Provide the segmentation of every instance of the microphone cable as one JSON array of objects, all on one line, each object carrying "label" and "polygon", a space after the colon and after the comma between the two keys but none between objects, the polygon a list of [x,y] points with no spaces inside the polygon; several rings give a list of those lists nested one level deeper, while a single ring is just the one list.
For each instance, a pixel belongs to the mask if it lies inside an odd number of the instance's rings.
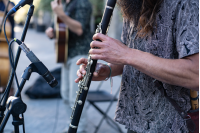
[{"label": "microphone cable", "polygon": [[[15,79],[17,86],[18,90],[19,88],[19,83],[17,77],[16,72],[14,68],[14,58],[12,50],[12,47],[11,47],[14,41],[15,40],[11,40],[9,44],[9,42],[8,38],[7,38],[5,26],[6,25],[6,21],[8,17],[8,15],[6,15],[4,22],[4,28],[3,26],[4,30],[4,34],[6,41],[9,46],[8,52],[9,50],[9,60],[11,65],[12,71],[13,69]],[[6,93],[7,93],[8,89],[9,88],[7,88],[4,93],[0,101],[1,104],[3,99],[4,98]],[[11,75],[10,73],[9,80],[11,76]]]},{"label": "microphone cable", "polygon": [[[14,71],[16,83],[19,90],[19,85],[16,74],[15,70],[13,68],[14,64],[13,66],[13,56],[12,49],[10,49],[11,46],[14,41],[15,40],[11,40],[11,42],[9,44],[9,60],[13,71]],[[4,98],[6,93],[7,93],[8,89],[8,87],[3,94],[2,99],[1,97],[0,104],[2,102],[3,98]]]},{"label": "microphone cable", "polygon": [[8,18],[8,16],[7,14],[4,20],[4,26],[3,24],[4,28],[3,26],[4,30],[4,35],[8,45],[9,43],[8,38],[7,38],[5,26],[7,18]]},{"label": "microphone cable", "polygon": [[[13,40],[11,40],[10,44],[9,41],[6,34],[6,28],[5,30],[6,21],[8,17],[8,15],[5,16],[7,17],[5,17],[3,26],[4,30],[4,34],[6,41],[9,46],[8,52],[9,50],[9,59],[12,69],[14,73],[15,78],[17,86],[18,90],[19,89],[19,85],[16,74],[14,67],[14,61],[13,52],[11,55],[10,50],[10,45],[13,45],[11,44],[15,41]],[[6,92],[7,94],[8,89],[7,87],[0,101],[0,105],[2,103],[3,97],[4,99]],[[9,80],[11,80],[11,75],[10,73]],[[12,48],[11,51],[12,53]],[[9,81],[8,82],[9,84]]]},{"label": "microphone cable", "polygon": [[[6,15],[4,22],[4,34],[6,41],[9,46],[9,50],[8,48],[9,54],[9,59],[13,73],[14,73],[15,80],[17,85],[18,91],[20,89],[19,86],[19,84],[15,69],[14,62],[14,58],[12,49],[12,45],[15,40],[14,39],[10,41],[10,44],[8,39],[9,38],[7,38],[5,26],[6,25],[6,21],[8,17],[8,15]],[[0,105],[1,104],[3,99],[4,99],[6,93],[8,93],[7,90],[8,92],[8,88],[7,88],[4,93],[0,101]],[[23,127],[23,133],[25,133],[25,125],[24,121],[22,125]],[[24,115],[22,113],[21,116],[22,114],[22,119],[24,119]],[[21,95],[19,95],[20,100],[21,99]],[[11,77],[11,73],[9,78],[11,81],[10,77]]]}]

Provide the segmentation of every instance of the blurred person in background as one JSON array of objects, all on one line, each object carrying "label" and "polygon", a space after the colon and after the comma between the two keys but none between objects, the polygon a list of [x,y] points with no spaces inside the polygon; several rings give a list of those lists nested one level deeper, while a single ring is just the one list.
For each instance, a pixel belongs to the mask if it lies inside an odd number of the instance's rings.
[{"label": "blurred person in background", "polygon": [[[14,13],[12,16],[11,14],[8,18],[9,21],[11,25],[11,31],[12,29],[11,34],[11,38],[14,38],[14,28],[15,24],[14,19]],[[0,0],[0,11],[3,12],[4,12],[9,0]],[[9,4],[6,12],[9,12],[15,5],[13,2],[9,2]]]},{"label": "blurred person in background", "polygon": [[[199,0],[118,0],[118,4],[121,8],[123,15],[123,28],[121,37],[121,41],[117,40],[105,35],[98,33],[93,36],[93,42],[90,43],[91,48],[89,52],[92,59],[98,59],[103,60],[109,63],[108,66],[104,64],[98,63],[92,80],[97,81],[106,79],[109,75],[114,76],[122,74],[121,88],[115,118],[116,121],[124,125],[128,129],[127,133],[189,133],[189,127],[187,123],[189,119],[184,117],[187,116],[187,112],[191,110],[190,95],[190,89],[197,91],[199,90],[199,10]],[[86,73],[85,68],[87,64],[87,59],[82,58],[77,61],[77,65],[81,65],[77,73],[78,78],[74,81],[77,83],[81,80]],[[180,114],[166,97],[168,97],[174,101],[183,112]],[[163,88],[157,85],[155,81],[158,81],[162,84]],[[198,124],[196,124],[196,132],[198,132]],[[165,91],[165,96],[160,92]],[[100,39],[102,41],[94,41]]]},{"label": "blurred person in background", "polygon": [[[66,4],[58,4],[57,0],[55,0],[51,2],[51,6],[54,13],[58,16],[60,20],[66,24],[69,30],[68,51],[68,58],[67,62],[62,65],[61,76],[61,95],[63,100],[66,105],[67,114],[71,116],[72,109],[70,108],[74,106],[74,105],[76,97],[76,91],[78,90],[78,86],[75,82],[74,84],[74,79],[76,79],[76,72],[79,67],[76,65],[76,61],[81,57],[87,57],[88,52],[90,48],[90,44],[92,40],[92,35],[90,31],[90,19],[92,11],[92,7],[89,1],[87,0],[67,0],[63,2]],[[86,110],[83,110],[83,113],[80,120],[79,127],[77,132],[80,133],[86,133],[87,119],[86,120],[87,117]],[[55,28],[50,27],[46,29],[46,33],[49,38],[55,38],[54,29]],[[67,132],[69,125],[66,125],[66,129],[62,132]],[[60,0],[59,3],[63,3]]]}]

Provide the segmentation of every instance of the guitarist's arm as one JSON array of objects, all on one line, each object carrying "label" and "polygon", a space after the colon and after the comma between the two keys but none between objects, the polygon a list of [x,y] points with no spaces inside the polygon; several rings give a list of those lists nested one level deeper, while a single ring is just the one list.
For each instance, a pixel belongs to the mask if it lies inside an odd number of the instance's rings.
[{"label": "guitarist's arm", "polygon": [[52,9],[54,12],[59,18],[60,19],[68,26],[68,30],[69,29],[73,32],[79,36],[81,36],[83,32],[82,26],[80,22],[73,19],[66,15],[63,9],[62,4],[58,4],[57,0],[55,0],[51,2],[51,5]]}]

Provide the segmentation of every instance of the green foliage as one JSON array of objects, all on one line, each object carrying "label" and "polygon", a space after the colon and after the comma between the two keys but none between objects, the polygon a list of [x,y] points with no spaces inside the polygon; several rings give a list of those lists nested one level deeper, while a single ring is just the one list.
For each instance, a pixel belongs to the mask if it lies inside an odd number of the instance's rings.
[{"label": "green foliage", "polygon": [[96,16],[102,15],[104,6],[104,0],[88,0],[91,2],[93,9],[93,15]]},{"label": "green foliage", "polygon": [[53,0],[40,0],[40,2],[38,6],[38,9],[46,11],[52,11],[51,6],[51,1]]},{"label": "green foliage", "polygon": [[[17,23],[24,22],[26,20],[28,9],[29,11],[30,6],[28,5],[25,6],[16,12],[14,16],[16,24]],[[34,14],[35,14],[38,7],[39,3],[41,0],[34,0],[33,3],[34,7],[35,5]],[[20,0],[10,0],[16,4],[18,4]]]},{"label": "green foliage", "polygon": [[95,23],[98,24],[101,20],[103,14],[104,6],[105,4],[103,3],[105,3],[104,0],[88,0],[91,2],[93,9],[93,15],[95,18]]},{"label": "green foliage", "polygon": [[[99,23],[101,20],[102,15],[103,13],[105,2],[105,0],[88,0],[91,2],[93,10],[93,15],[95,18],[95,23]],[[34,5],[38,8],[35,9],[35,14],[37,17],[40,10],[45,11],[53,12],[52,11],[51,6],[51,2],[52,0],[37,0],[38,2],[37,1],[37,5]]]},{"label": "green foliage", "polygon": [[52,12],[51,5],[51,1],[53,0],[38,0],[37,7],[35,10],[35,15],[37,16],[40,10],[45,11]]}]

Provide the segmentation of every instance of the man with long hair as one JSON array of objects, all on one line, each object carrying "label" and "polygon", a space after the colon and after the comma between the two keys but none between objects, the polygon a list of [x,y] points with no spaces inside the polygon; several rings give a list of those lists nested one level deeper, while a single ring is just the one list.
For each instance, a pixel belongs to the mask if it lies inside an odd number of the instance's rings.
[{"label": "man with long hair", "polygon": [[[140,133],[168,133],[172,132],[177,133],[185,133],[190,132],[185,118],[184,119],[167,98],[168,97],[174,101],[184,113],[189,111],[191,108],[189,90],[194,90],[198,91],[199,85],[199,22],[199,4],[198,0],[119,0],[118,4],[121,8],[123,15],[123,29],[120,41],[99,33],[93,36],[93,42],[90,43],[91,48],[89,52],[92,59],[99,59],[108,62],[109,66],[98,63],[93,77],[93,81],[106,79],[110,74],[110,67],[112,70],[111,76],[122,75],[121,89],[116,112],[115,120],[126,127],[129,133],[135,132]],[[77,60],[77,65],[82,64],[77,72],[78,78],[74,81],[77,82],[82,79],[86,72],[85,67],[88,59],[82,59]],[[162,84],[164,93],[166,93],[165,97],[156,82],[157,81]],[[97,41],[99,38],[102,42]]]}]

